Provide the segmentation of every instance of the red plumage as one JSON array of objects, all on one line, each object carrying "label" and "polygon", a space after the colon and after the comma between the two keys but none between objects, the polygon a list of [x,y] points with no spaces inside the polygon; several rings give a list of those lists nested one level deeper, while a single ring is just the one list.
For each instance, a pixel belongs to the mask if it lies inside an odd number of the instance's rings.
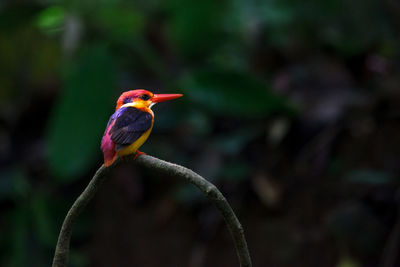
[{"label": "red plumage", "polygon": [[115,159],[116,155],[115,147],[115,143],[111,140],[110,129],[114,126],[115,122],[115,119],[111,124],[110,123],[106,129],[106,130],[102,139],[101,146],[104,156],[104,162],[105,166],[110,166]]}]

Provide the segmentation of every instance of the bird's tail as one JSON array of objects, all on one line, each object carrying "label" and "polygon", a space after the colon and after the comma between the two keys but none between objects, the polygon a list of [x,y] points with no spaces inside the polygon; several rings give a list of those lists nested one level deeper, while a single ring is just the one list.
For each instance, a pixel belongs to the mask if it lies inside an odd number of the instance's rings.
[{"label": "bird's tail", "polygon": [[103,152],[104,156],[104,165],[107,167],[111,165],[115,160],[117,156],[116,153],[115,148],[115,144],[111,139],[107,128],[107,130],[104,135],[101,144],[101,148]]}]

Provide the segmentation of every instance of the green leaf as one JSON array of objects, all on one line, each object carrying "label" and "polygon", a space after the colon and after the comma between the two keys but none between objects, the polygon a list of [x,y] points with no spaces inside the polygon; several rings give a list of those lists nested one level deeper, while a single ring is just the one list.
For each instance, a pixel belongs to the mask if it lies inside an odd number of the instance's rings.
[{"label": "green leaf", "polygon": [[75,177],[81,172],[91,167],[94,162],[99,159],[98,155],[101,137],[109,117],[112,112],[112,105],[114,101],[115,75],[115,71],[113,67],[113,63],[107,50],[102,46],[93,46],[83,52],[78,59],[69,66],[65,73],[65,87],[57,105],[55,107],[49,124],[47,136],[50,168],[57,179],[64,182],[69,181]]},{"label": "green leaf", "polygon": [[291,109],[283,98],[273,93],[269,88],[268,84],[265,83],[245,74],[233,72],[215,71],[204,70],[193,73],[185,77],[182,81],[182,87],[185,92],[193,101],[210,110],[219,114],[225,114],[237,116],[269,115],[273,112],[293,111]]},{"label": "green leaf", "polygon": [[36,23],[39,28],[48,33],[51,33],[56,32],[61,30],[64,22],[65,16],[65,10],[63,7],[59,6],[52,6],[50,7],[45,9],[41,12],[38,15]]}]

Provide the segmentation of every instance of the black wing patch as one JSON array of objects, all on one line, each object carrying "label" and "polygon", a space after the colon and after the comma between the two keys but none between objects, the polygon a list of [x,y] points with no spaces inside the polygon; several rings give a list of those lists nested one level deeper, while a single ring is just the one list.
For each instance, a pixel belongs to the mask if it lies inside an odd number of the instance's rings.
[{"label": "black wing patch", "polygon": [[115,123],[109,132],[112,140],[116,145],[116,149],[117,151],[124,148],[128,146],[137,140],[145,132],[151,128],[153,119],[152,115],[149,113],[133,107],[128,107],[119,109]]}]

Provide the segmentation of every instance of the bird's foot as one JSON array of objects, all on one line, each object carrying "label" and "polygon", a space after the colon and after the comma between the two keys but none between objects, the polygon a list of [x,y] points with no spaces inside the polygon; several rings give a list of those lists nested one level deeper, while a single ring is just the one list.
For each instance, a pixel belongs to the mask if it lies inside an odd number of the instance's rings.
[{"label": "bird's foot", "polygon": [[136,160],[138,156],[139,157],[141,155],[146,155],[146,153],[144,152],[140,152],[142,151],[137,150],[134,156],[134,160]]}]

